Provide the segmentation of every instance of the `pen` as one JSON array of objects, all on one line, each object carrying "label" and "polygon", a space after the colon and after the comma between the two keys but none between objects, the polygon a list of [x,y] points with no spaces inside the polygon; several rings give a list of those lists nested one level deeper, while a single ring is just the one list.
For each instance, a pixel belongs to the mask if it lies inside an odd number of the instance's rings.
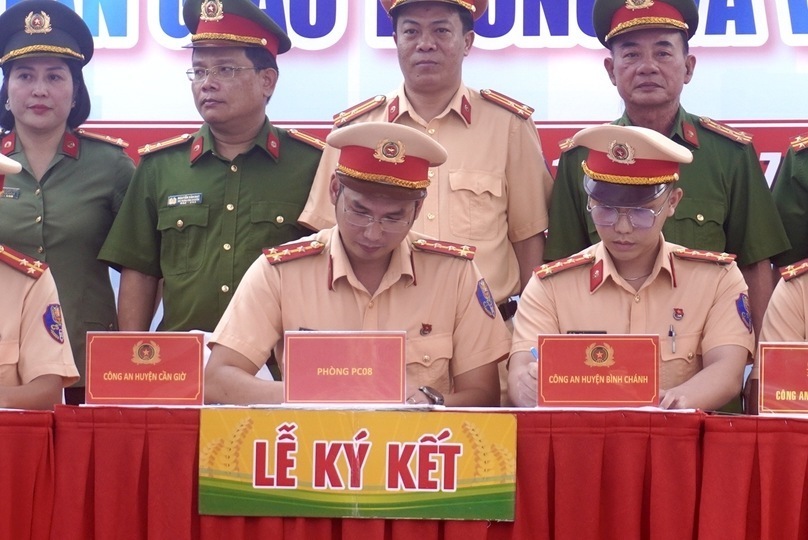
[{"label": "pen", "polygon": [[538,361],[538,353],[536,348],[535,347],[531,347],[530,351],[535,360]]},{"label": "pen", "polygon": [[674,353],[676,352],[676,345],[675,341],[676,335],[673,325],[670,325],[669,330],[669,336],[671,339],[671,352]]}]

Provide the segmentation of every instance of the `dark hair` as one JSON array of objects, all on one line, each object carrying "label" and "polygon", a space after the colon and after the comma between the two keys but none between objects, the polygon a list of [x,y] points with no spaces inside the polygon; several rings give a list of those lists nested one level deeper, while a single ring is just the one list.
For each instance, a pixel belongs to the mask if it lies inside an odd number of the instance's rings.
[{"label": "dark hair", "polygon": [[[450,7],[454,8],[460,18],[463,33],[465,34],[470,31],[474,31],[474,20],[471,11],[453,3]],[[400,14],[405,11],[407,6],[405,5],[397,9],[392,10],[391,15],[394,32],[397,30],[397,25]]]},{"label": "dark hair", "polygon": [[[74,106],[72,107],[67,119],[67,126],[71,129],[75,129],[87,120],[89,116],[91,108],[91,103],[89,93],[84,82],[82,68],[79,62],[67,59],[64,60],[70,71],[73,82],[74,90]],[[8,131],[12,130],[15,124],[15,119],[11,111],[5,109],[4,105],[8,99],[8,92],[9,74],[14,62],[3,64],[2,70],[3,72],[3,82],[0,88],[0,128]]]},{"label": "dark hair", "polygon": [[264,69],[271,68],[277,71],[279,71],[276,59],[268,50],[262,47],[245,47],[245,54],[248,60],[250,60],[256,69]]}]

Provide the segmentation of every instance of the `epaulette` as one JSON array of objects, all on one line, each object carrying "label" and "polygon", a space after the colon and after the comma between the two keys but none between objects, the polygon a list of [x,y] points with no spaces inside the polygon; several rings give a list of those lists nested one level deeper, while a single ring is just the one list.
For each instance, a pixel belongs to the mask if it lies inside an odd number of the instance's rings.
[{"label": "epaulette", "polygon": [[0,245],[0,260],[16,270],[38,280],[49,266],[47,264],[36,259],[31,258],[6,246]]},{"label": "epaulette", "polygon": [[550,276],[569,269],[593,263],[594,261],[594,255],[589,251],[568,257],[570,258],[562,259],[553,262],[540,265],[533,270],[534,274],[540,279],[544,279]]},{"label": "epaulette", "polygon": [[752,135],[742,131],[734,129],[724,124],[719,123],[707,117],[700,117],[700,123],[704,128],[722,135],[728,138],[744,145],[752,143]]},{"label": "epaulette", "polygon": [[476,252],[476,247],[474,246],[453,243],[440,241],[431,241],[421,238],[413,241],[413,246],[416,250],[425,252],[449,255],[469,260],[473,260]]},{"label": "epaulette", "polygon": [[574,142],[572,137],[559,141],[559,147],[562,153],[563,153],[577,147],[577,146]]},{"label": "epaulette", "polygon": [[80,128],[74,131],[79,137],[91,139],[104,142],[124,148],[128,148],[130,143],[120,138],[116,138],[101,134],[88,131],[82,128]]},{"label": "epaulette", "polygon": [[526,105],[500,93],[489,89],[484,89],[480,91],[481,96],[488,101],[495,103],[524,119],[529,119],[535,110],[531,107]]},{"label": "epaulette", "polygon": [[808,271],[808,258],[800,261],[793,264],[782,267],[779,270],[781,277],[786,281],[790,280],[804,274]]},{"label": "epaulette", "polygon": [[305,143],[309,145],[322,151],[325,149],[326,145],[325,141],[317,137],[293,128],[287,130],[287,132],[291,138]]},{"label": "epaulette", "polygon": [[314,241],[308,241],[286,244],[271,248],[264,248],[262,251],[268,262],[273,265],[321,253],[325,249],[325,244],[316,240]]},{"label": "epaulette", "polygon": [[333,116],[334,123],[334,127],[341,127],[355,119],[375,109],[384,104],[386,100],[386,96],[382,95],[378,95],[364,101]]},{"label": "epaulette", "polygon": [[150,143],[138,148],[138,154],[141,156],[160,150],[178,145],[192,140],[193,135],[188,133],[179,135],[153,143]]},{"label": "epaulette", "polygon": [[805,149],[808,145],[808,132],[795,136],[790,139],[790,146],[795,152],[799,152]]},{"label": "epaulette", "polygon": [[703,250],[697,250],[686,248],[679,248],[673,251],[673,255],[680,259],[715,263],[725,265],[732,263],[736,259],[736,255]]}]

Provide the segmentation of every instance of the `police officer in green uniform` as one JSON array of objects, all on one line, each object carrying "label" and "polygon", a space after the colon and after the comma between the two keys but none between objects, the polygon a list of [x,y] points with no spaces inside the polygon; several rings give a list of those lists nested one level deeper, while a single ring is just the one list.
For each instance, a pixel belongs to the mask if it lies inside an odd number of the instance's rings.
[{"label": "police officer in green uniform", "polygon": [[195,103],[204,123],[198,132],[140,148],[141,160],[121,210],[99,257],[122,270],[118,310],[121,330],[148,330],[160,278],[163,282],[164,317],[158,329],[182,331],[194,329],[213,331],[245,272],[264,247],[288,242],[309,233],[296,222],[305,202],[322,152],[321,142],[294,131],[276,128],[268,121],[265,109],[278,79],[276,56],[291,49],[290,40],[281,28],[249,0],[187,0],[182,14],[191,33],[192,67],[187,71]]},{"label": "police officer in green uniform", "polygon": [[[646,127],[664,134],[693,152],[693,162],[681,167],[680,184],[685,193],[673,219],[667,220],[663,232],[667,240],[691,248],[734,253],[748,284],[755,330],[759,331],[764,311],[773,288],[769,258],[789,248],[789,243],[773,202],[749,135],[685,111],[679,103],[682,89],[692,78],[697,58],[689,54],[688,41],[698,26],[698,9],[692,0],[596,0],[593,9],[593,21],[598,38],[611,54],[603,61],[606,71],[625,103],[625,113],[615,124]],[[549,232],[545,260],[564,258],[597,242],[599,238],[586,208],[587,196],[583,189],[581,164],[588,154],[586,148],[576,148],[564,141],[551,201]]]},{"label": "police officer in green uniform", "polygon": [[134,170],[134,164],[124,151],[124,141],[78,129],[90,114],[90,98],[82,76],[82,68],[91,58],[94,51],[92,34],[80,17],[65,5],[51,0],[26,0],[11,7],[0,15],[0,61],[4,77],[0,95],[0,128],[0,151],[23,165],[20,173],[7,175],[0,202],[0,242],[46,263],[50,268],[58,290],[73,356],[81,374],[78,384],[65,390],[66,403],[83,403],[84,396],[85,337],[87,331],[116,330],[117,324],[114,295],[107,266],[96,258],[120,207]]},{"label": "police officer in green uniform", "polygon": [[772,258],[773,262],[780,267],[784,267],[808,258],[808,221],[806,217],[808,210],[808,154],[805,150],[808,146],[808,132],[792,138],[785,158],[777,174],[773,188],[773,196],[789,238],[792,248]]}]

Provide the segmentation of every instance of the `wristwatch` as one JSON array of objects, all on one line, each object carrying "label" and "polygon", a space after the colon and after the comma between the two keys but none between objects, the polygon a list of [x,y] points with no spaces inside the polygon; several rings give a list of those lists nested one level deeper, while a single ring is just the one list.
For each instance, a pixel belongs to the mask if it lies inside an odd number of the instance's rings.
[{"label": "wristwatch", "polygon": [[444,405],[444,397],[442,393],[435,389],[429,386],[422,386],[418,388],[427,398],[431,404],[436,405]]}]

